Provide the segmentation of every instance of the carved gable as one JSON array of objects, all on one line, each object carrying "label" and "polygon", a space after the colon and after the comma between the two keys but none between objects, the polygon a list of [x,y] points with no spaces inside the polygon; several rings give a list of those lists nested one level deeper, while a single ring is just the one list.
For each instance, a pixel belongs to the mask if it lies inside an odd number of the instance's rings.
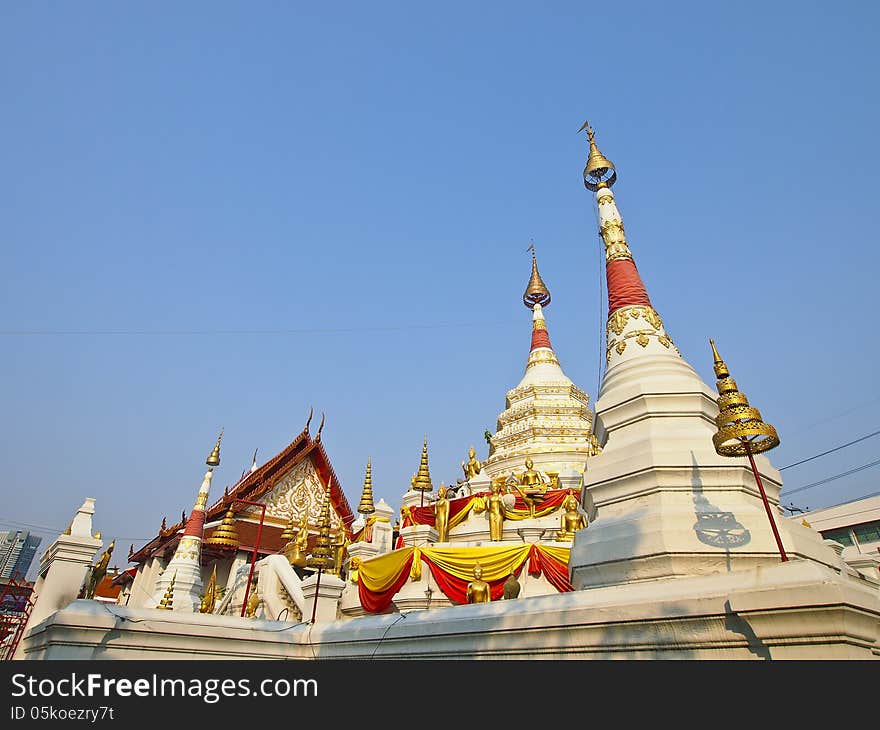
[{"label": "carved gable", "polygon": [[[307,458],[287,472],[270,491],[258,500],[266,505],[266,516],[285,523],[293,517],[296,522],[300,520],[304,511],[308,514],[309,523],[313,525],[318,521],[324,497],[325,491],[312,460]],[[335,530],[341,526],[341,521],[331,501],[330,509],[331,529]],[[252,514],[259,517],[259,511],[251,507]]]}]

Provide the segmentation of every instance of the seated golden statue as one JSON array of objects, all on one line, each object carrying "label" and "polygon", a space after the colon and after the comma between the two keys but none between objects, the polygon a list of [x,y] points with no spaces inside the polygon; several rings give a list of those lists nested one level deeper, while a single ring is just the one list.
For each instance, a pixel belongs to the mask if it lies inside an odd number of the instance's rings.
[{"label": "seated golden statue", "polygon": [[524,502],[528,505],[530,512],[530,517],[534,519],[536,503],[542,500],[547,490],[550,485],[545,480],[541,473],[534,469],[534,464],[531,458],[527,457],[525,462],[526,470],[517,477],[516,489],[520,494]]},{"label": "seated golden statue", "polygon": [[470,604],[474,603],[489,602],[491,601],[490,585],[486,582],[482,580],[482,569],[478,561],[474,566],[473,570],[474,580],[469,582],[466,591],[467,602]]},{"label": "seated golden statue", "polygon": [[524,487],[526,492],[538,492],[542,494],[546,492],[547,486],[543,476],[538,471],[534,469],[534,464],[531,458],[527,457],[525,462],[526,470],[519,477],[519,484]]},{"label": "seated golden statue", "polygon": [[465,481],[468,481],[479,474],[482,468],[482,465],[480,461],[476,459],[474,446],[469,447],[469,458],[468,462],[463,462],[461,463],[465,478]]},{"label": "seated golden statue", "polygon": [[562,504],[564,511],[561,517],[561,528],[556,534],[557,541],[570,541],[574,539],[574,534],[576,531],[587,527],[587,521],[585,515],[578,510],[578,501],[573,492],[570,492]]}]

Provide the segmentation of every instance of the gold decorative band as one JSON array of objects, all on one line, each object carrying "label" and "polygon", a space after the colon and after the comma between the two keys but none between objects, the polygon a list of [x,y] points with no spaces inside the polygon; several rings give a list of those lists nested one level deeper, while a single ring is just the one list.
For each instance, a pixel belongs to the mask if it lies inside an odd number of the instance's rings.
[{"label": "gold decorative band", "polygon": [[611,340],[608,345],[606,351],[606,362],[610,362],[612,350],[616,351],[619,355],[625,351],[627,345],[627,341],[634,338],[637,345],[645,349],[650,341],[650,337],[655,337],[664,348],[673,350],[680,355],[680,352],[668,336],[651,330],[635,330],[626,334],[620,340]]},{"label": "gold decorative band", "polygon": [[639,305],[633,306],[623,307],[614,311],[609,317],[606,329],[606,333],[609,338],[613,330],[615,335],[620,335],[624,330],[629,319],[637,320],[642,318],[657,331],[661,330],[663,326],[662,320],[655,310],[651,307]]}]

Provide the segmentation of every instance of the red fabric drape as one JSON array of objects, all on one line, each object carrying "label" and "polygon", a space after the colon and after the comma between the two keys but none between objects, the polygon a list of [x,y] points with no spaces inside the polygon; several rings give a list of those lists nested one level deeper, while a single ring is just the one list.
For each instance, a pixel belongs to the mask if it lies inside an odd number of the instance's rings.
[{"label": "red fabric drape", "polygon": [[[427,563],[436,582],[441,591],[454,603],[463,604],[467,603],[466,591],[469,580],[464,580],[445,572],[428,559],[426,555],[422,554],[422,560]],[[491,600],[495,601],[502,598],[506,576],[495,581],[489,581]],[[521,565],[514,571],[517,576],[521,570]]]},{"label": "red fabric drape", "polygon": [[538,572],[543,574],[547,581],[560,592],[569,592],[573,591],[573,587],[569,580],[568,565],[556,559],[536,546],[532,546],[530,553],[530,562],[529,572],[532,573],[532,563],[534,559],[537,564]]},{"label": "red fabric drape", "polygon": [[606,268],[609,308],[609,315],[621,307],[635,305],[652,306],[643,283],[633,261],[626,259],[619,259],[607,263]]},{"label": "red fabric drape", "polygon": [[394,584],[385,591],[381,592],[374,592],[367,590],[362,581],[358,581],[359,596],[361,605],[368,613],[382,613],[387,610],[392,602],[395,595],[403,586],[410,576],[410,572],[413,560],[413,555],[410,555]]}]

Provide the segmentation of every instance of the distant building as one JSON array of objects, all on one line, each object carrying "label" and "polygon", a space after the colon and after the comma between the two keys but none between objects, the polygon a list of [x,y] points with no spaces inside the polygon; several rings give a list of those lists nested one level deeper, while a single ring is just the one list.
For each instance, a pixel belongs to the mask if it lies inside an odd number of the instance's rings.
[{"label": "distant building", "polygon": [[804,520],[827,540],[832,540],[843,546],[842,557],[850,566],[871,577],[880,577],[878,573],[878,561],[880,561],[880,494],[869,497],[855,500],[794,516],[790,519]]},{"label": "distant building", "polygon": [[0,534],[0,578],[8,579],[17,574],[21,577],[25,576],[30,567],[42,538],[27,531],[9,531]]}]

